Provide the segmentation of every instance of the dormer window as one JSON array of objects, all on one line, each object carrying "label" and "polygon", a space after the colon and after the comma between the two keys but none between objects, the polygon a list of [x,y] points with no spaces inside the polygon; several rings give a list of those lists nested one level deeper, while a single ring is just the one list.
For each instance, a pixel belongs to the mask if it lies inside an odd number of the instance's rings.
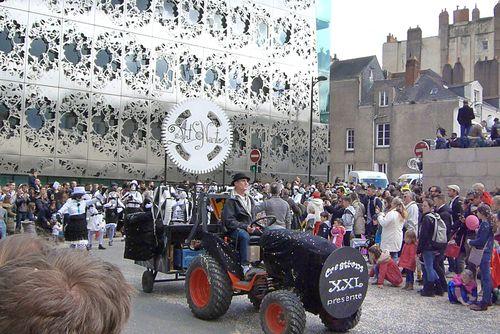
[{"label": "dormer window", "polygon": [[385,107],[389,105],[389,100],[388,95],[386,91],[380,91],[379,94],[379,106],[381,107]]},{"label": "dormer window", "polygon": [[369,76],[369,82],[372,84],[374,81],[374,76],[373,71],[374,70],[370,69]]}]

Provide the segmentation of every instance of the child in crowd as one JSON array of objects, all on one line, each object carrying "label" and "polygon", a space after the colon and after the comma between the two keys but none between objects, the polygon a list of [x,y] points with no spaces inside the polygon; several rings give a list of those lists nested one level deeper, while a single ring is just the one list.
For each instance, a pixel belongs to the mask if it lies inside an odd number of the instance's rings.
[{"label": "child in crowd", "polygon": [[34,202],[31,202],[29,203],[28,204],[27,220],[29,221],[33,221],[33,223],[36,219],[35,215],[36,209],[36,204]]},{"label": "child in crowd", "polygon": [[467,269],[466,269],[460,274],[456,274],[453,278],[448,284],[448,297],[450,302],[454,304],[458,304],[467,305],[471,304],[476,301],[478,296],[477,289],[477,283],[475,282],[473,272]]},{"label": "child in crowd", "polygon": [[312,206],[308,206],[307,208],[307,212],[308,214],[305,219],[304,223],[305,227],[305,232],[308,232],[313,233],[314,228],[316,221],[316,214],[315,216],[316,211],[314,207]]},{"label": "child in crowd", "polygon": [[342,224],[342,223],[341,219],[336,219],[333,221],[333,225],[331,230],[332,242],[332,243],[336,245],[337,248],[341,248],[343,245],[343,240],[345,233],[345,228]]},{"label": "child in crowd", "polygon": [[321,222],[318,229],[317,235],[322,237],[326,239],[329,239],[330,234],[331,230],[331,224],[329,220],[329,216],[328,212],[324,211],[320,215]]},{"label": "child in crowd", "polygon": [[54,223],[54,225],[52,227],[52,235],[53,241],[57,244],[59,240],[60,233],[63,229],[61,224],[56,220]]},{"label": "child in crowd", "polygon": [[389,252],[383,251],[381,249],[378,245],[374,245],[369,248],[369,257],[370,263],[374,265],[370,271],[370,277],[377,277],[377,281],[373,284],[377,284],[379,288],[382,288],[385,280],[389,281],[392,285],[397,286],[401,285],[403,280],[402,275],[398,267],[394,261],[391,257]]},{"label": "child in crowd", "polygon": [[416,234],[414,230],[409,230],[405,232],[404,239],[404,243],[401,255],[399,259],[398,266],[404,269],[402,270],[406,275],[406,283],[402,290],[413,290],[414,280],[414,274],[416,267],[416,259],[417,239]]}]

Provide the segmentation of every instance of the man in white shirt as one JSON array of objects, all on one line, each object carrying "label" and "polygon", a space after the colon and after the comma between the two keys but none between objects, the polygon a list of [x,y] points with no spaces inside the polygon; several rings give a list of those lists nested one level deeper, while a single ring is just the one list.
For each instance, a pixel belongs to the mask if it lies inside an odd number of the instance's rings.
[{"label": "man in white shirt", "polygon": [[408,216],[405,222],[404,226],[406,230],[412,229],[418,234],[419,209],[415,201],[415,196],[413,192],[407,191],[403,193],[403,200]]}]

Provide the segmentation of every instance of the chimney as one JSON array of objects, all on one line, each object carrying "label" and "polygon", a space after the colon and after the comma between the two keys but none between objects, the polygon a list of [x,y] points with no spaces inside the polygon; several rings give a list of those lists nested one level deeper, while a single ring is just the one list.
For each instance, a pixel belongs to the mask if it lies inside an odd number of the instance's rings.
[{"label": "chimney", "polygon": [[393,43],[397,42],[397,38],[392,34],[391,33],[387,35],[387,43]]},{"label": "chimney", "polygon": [[416,82],[419,76],[420,70],[420,64],[418,60],[415,57],[409,58],[406,63],[405,82],[405,87],[412,87]]},{"label": "chimney", "polygon": [[468,22],[469,20],[469,9],[465,7],[463,9],[459,9],[458,5],[457,8],[453,13],[453,24],[459,23],[462,22]]},{"label": "chimney", "polygon": [[478,8],[477,9],[477,5],[476,3],[475,7],[472,12],[472,21],[475,22],[473,21],[478,21],[480,18],[480,12]]}]

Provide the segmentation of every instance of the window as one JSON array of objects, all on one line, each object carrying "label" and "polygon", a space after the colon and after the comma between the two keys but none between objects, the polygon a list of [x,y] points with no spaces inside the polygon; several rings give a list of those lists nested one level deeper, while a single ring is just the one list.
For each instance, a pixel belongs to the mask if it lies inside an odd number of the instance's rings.
[{"label": "window", "polygon": [[374,74],[372,69],[370,69],[369,76],[369,81],[371,85],[374,81]]},{"label": "window", "polygon": [[345,167],[345,171],[344,180],[348,180],[349,174],[350,172],[354,170],[354,165],[352,164],[346,164]]},{"label": "window", "polygon": [[376,163],[376,169],[375,171],[381,172],[387,174],[387,163]]},{"label": "window", "polygon": [[386,123],[382,124],[378,124],[377,127],[377,147],[389,147],[390,145],[390,125],[389,123]]},{"label": "window", "polygon": [[346,151],[354,151],[354,129],[347,129],[346,132]]},{"label": "window", "polygon": [[474,90],[474,103],[479,102],[481,102],[480,95],[480,91],[478,90]]},{"label": "window", "polygon": [[387,92],[386,91],[382,91],[380,92],[379,93],[379,105],[380,107],[384,107],[389,105],[389,101]]},{"label": "window", "polygon": [[487,50],[488,48],[488,41],[486,40],[487,41],[482,41],[482,46],[483,50]]}]

